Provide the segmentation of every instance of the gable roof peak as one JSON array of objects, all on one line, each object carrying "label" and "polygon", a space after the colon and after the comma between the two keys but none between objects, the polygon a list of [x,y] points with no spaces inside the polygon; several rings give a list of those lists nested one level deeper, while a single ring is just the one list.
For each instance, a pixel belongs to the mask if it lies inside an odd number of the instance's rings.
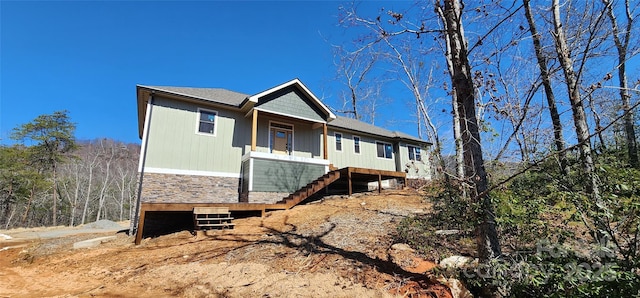
[{"label": "gable roof peak", "polygon": [[331,121],[337,118],[336,117],[335,114],[306,87],[298,78],[294,78],[294,79],[251,96],[249,96],[247,102],[254,104],[258,103],[259,99],[267,95],[291,86],[295,86],[302,92],[319,108],[327,115],[327,121]]}]

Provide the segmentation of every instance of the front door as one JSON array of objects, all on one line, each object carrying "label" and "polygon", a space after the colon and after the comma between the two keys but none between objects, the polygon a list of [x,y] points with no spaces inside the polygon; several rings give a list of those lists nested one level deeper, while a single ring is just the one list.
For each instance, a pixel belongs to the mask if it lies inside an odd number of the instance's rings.
[{"label": "front door", "polygon": [[292,127],[287,125],[272,123],[270,131],[271,153],[278,154],[287,155],[291,155],[293,150],[293,134]]}]

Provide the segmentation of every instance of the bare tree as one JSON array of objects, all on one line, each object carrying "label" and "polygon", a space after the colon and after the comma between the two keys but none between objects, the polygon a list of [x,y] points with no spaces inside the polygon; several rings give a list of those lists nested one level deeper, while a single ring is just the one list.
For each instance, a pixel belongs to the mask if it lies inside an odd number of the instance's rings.
[{"label": "bare tree", "polygon": [[94,171],[98,164],[99,160],[99,154],[93,150],[89,150],[85,158],[85,162],[88,172],[84,174],[87,175],[86,189],[85,194],[86,192],[83,210],[81,220],[81,224],[85,224],[91,200],[92,187],[93,185]]},{"label": "bare tree", "polygon": [[337,69],[339,78],[344,81],[344,84],[347,90],[341,94],[342,104],[342,109],[335,112],[353,116],[354,119],[361,120],[370,123],[375,123],[375,116],[377,101],[380,96],[381,85],[380,78],[373,79],[372,69],[379,60],[379,55],[376,51],[366,48],[350,51],[341,46],[334,46],[335,59],[334,63]]},{"label": "bare tree", "polygon": [[99,195],[98,200],[98,207],[96,215],[96,221],[101,219],[103,209],[106,199],[106,192],[108,188],[112,182],[110,179],[111,170],[111,166],[114,160],[117,156],[118,145],[112,141],[104,139],[100,141],[100,145],[99,149],[101,160],[101,164],[100,164],[103,176],[101,180],[102,184]]},{"label": "bare tree", "polygon": [[530,0],[523,0],[525,11],[525,15],[529,26],[529,30],[531,34],[538,66],[540,71],[541,78],[547,100],[549,113],[553,127],[554,141],[558,156],[561,172],[566,175],[568,172],[568,164],[565,149],[565,143],[562,131],[562,124],[558,110],[551,82],[551,74],[548,68],[547,63],[548,58],[543,54],[541,39],[537,29],[530,5]]},{"label": "bare tree", "polygon": [[466,181],[472,186],[470,195],[479,202],[479,225],[477,229],[476,240],[480,259],[484,261],[500,256],[501,252],[492,204],[488,195],[478,196],[486,191],[488,187],[487,175],[485,170],[475,105],[475,90],[469,62],[467,49],[468,45],[465,36],[462,21],[462,12],[461,3],[457,0],[445,0],[443,5],[440,1],[436,1],[436,11],[442,20],[447,41],[447,58],[453,70],[450,74],[452,86],[455,93],[455,99],[460,117],[461,136],[464,150],[464,160]]},{"label": "bare tree", "polygon": [[609,0],[601,0],[606,7],[606,13],[611,23],[612,35],[618,55],[618,76],[620,91],[619,89],[624,117],[624,126],[626,137],[627,152],[630,164],[636,168],[640,168],[640,162],[638,158],[638,147],[635,132],[633,110],[630,109],[630,101],[631,95],[629,90],[626,67],[627,63],[629,47],[634,18],[631,12],[629,0],[625,0],[624,4],[626,20],[626,26],[621,33],[613,8],[613,3]]}]

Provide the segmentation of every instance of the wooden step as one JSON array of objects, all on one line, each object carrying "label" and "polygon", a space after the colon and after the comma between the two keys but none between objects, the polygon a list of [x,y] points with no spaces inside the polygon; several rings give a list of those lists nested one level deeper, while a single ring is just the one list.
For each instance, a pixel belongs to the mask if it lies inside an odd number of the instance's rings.
[{"label": "wooden step", "polygon": [[340,178],[340,171],[331,171],[316,179],[276,203],[277,204],[287,204],[287,209],[292,207],[303,201],[309,197],[320,191]]},{"label": "wooden step", "polygon": [[223,228],[233,228],[234,224],[231,222],[234,218],[232,217],[228,207],[193,207],[194,225],[195,229]]}]

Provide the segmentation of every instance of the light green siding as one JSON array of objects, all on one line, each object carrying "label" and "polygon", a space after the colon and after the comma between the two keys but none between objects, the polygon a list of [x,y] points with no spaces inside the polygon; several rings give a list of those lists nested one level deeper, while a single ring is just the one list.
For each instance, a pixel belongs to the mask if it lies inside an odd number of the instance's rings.
[{"label": "light green siding", "polygon": [[[348,167],[357,167],[392,171],[396,171],[396,163],[395,159],[397,154],[394,151],[393,158],[390,159],[377,157],[376,145],[376,141],[382,141],[393,144],[391,141],[376,138],[366,135],[354,135],[360,137],[360,154],[355,153],[354,148],[353,134],[343,131],[339,131],[329,130],[328,137],[328,155],[329,159],[333,165],[339,168]],[[337,151],[335,133],[342,133],[342,151]]]},{"label": "light green siding", "polygon": [[207,108],[209,110],[217,111],[215,135],[205,135],[196,133],[198,120],[197,105],[183,102],[156,97],[154,100],[151,115],[151,124],[149,128],[146,154],[145,167],[192,171],[200,171],[235,174],[240,174],[241,159],[246,144],[250,144],[250,122],[239,113],[223,109]]},{"label": "light green siding", "polygon": [[[322,158],[321,151],[321,141],[322,129],[313,129],[311,123],[298,121],[293,119],[289,120],[283,120],[280,118],[271,116],[268,114],[263,112],[259,114],[258,120],[257,145],[256,151],[261,152],[270,153],[269,145],[270,123],[275,122],[292,126],[293,126],[293,156],[311,158]],[[247,134],[250,134],[250,128],[248,128]],[[249,147],[246,151],[250,151]]]},{"label": "light green siding", "polygon": [[325,167],[321,165],[308,164],[296,162],[277,161],[271,160],[254,159],[253,164],[253,187],[252,191],[263,192],[286,192],[291,193],[306,185],[324,174]]},{"label": "light green siding", "polygon": [[[431,168],[428,153],[425,147],[415,144],[399,143],[399,152],[398,165],[399,171],[403,171],[407,174],[407,178],[420,178],[431,179],[431,174],[430,170]],[[409,155],[408,146],[421,147],[421,160],[419,161],[409,159]]]},{"label": "light green siding", "polygon": [[298,117],[304,119],[322,122],[326,121],[324,113],[295,87],[289,87],[268,95],[259,99],[256,107],[262,110],[269,111],[277,114]]},{"label": "light green siding", "polygon": [[248,192],[249,188],[250,170],[250,160],[248,159],[242,163],[242,179],[241,184],[242,182],[241,192],[245,193]]}]

